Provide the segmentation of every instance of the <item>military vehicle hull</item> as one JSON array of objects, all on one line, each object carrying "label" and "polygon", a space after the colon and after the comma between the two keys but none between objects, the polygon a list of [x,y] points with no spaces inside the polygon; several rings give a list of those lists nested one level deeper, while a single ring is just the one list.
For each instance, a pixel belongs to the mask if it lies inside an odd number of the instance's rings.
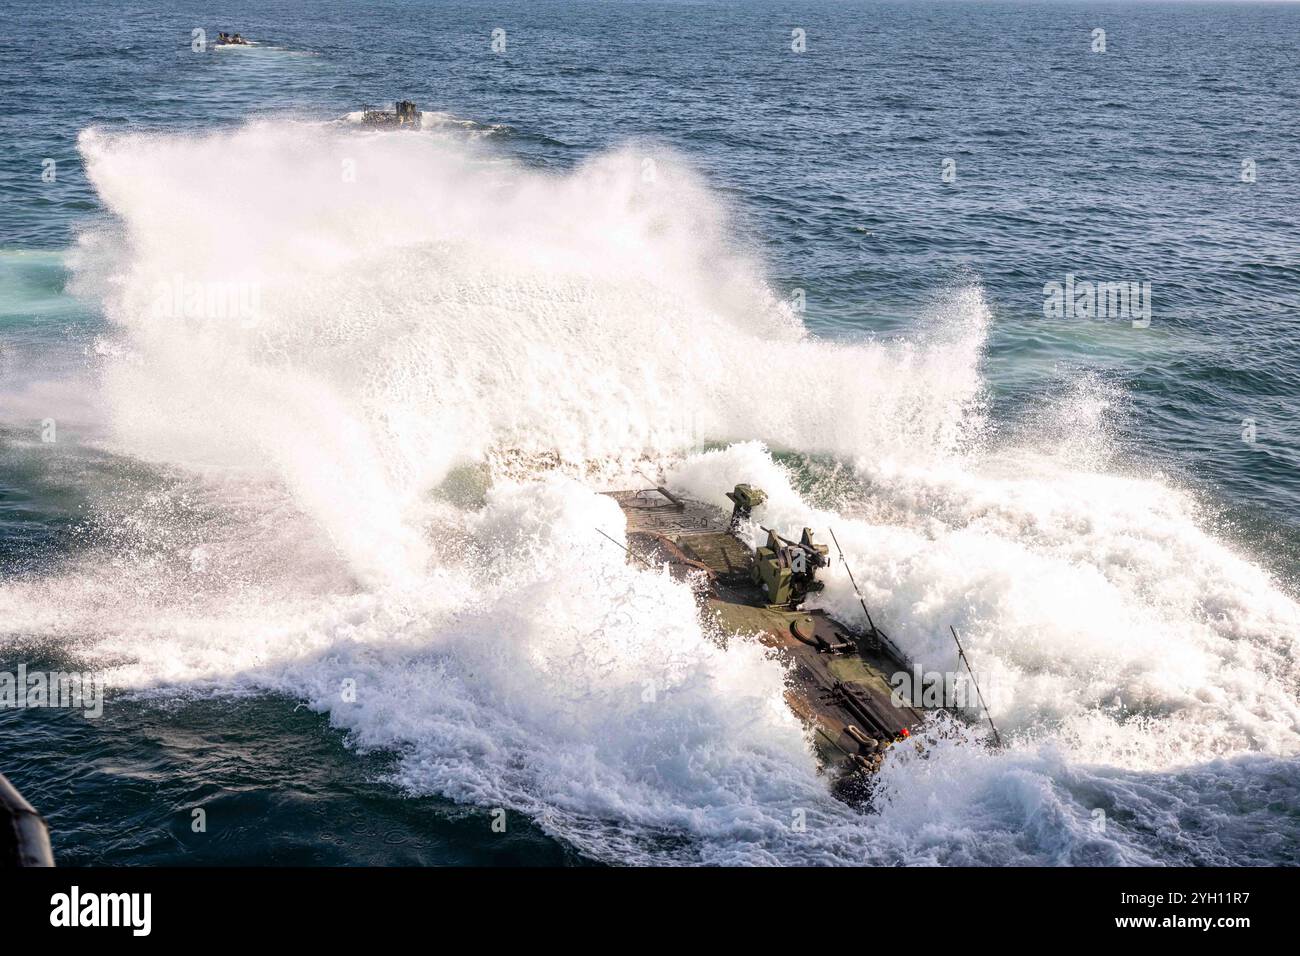
[{"label": "military vehicle hull", "polygon": [[786,703],[812,730],[820,761],[850,790],[868,782],[869,775],[880,767],[886,750],[907,739],[924,718],[922,709],[899,705],[891,696],[890,676],[912,667],[885,635],[873,627],[867,632],[849,627],[820,610],[804,610],[798,600],[775,605],[755,568],[761,554],[738,537],[734,520],[716,508],[676,496],[664,488],[642,490],[609,492],[627,516],[629,550],[634,559],[653,565],[665,565],[695,586],[703,618],[723,640],[737,635],[759,641],[783,661],[787,668]]},{"label": "military vehicle hull", "polygon": [[393,110],[365,108],[362,113],[362,125],[369,127],[391,129],[420,129],[422,124],[421,113],[413,102],[403,100],[396,103]]}]

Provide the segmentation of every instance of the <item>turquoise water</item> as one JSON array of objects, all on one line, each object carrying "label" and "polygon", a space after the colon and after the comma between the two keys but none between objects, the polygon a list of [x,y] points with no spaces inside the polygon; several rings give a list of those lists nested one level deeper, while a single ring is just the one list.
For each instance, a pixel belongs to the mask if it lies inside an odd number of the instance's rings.
[{"label": "turquoise water", "polygon": [[[1300,296],[1297,7],[1242,3],[592,3],[235,5],[216,23],[205,8],[15,2],[0,45],[0,472],[0,665],[105,668],[112,694],[102,722],[55,711],[0,711],[0,766],[48,816],[63,863],[536,863],[599,862],[1295,863],[1300,704],[1295,697],[1300,470],[1295,325]],[[463,497],[456,480],[511,448],[610,466],[643,453],[700,496],[753,474],[776,484],[787,521],[835,521],[886,621],[929,666],[948,666],[942,629],[955,622],[1005,687],[995,708],[1018,748],[893,770],[890,810],[863,818],[828,802],[797,732],[770,715],[780,673],[764,662],[693,657],[693,618],[655,581],[587,580],[602,548],[574,556],[559,531],[602,521],[599,503],[539,472]],[[242,283],[259,293],[257,322],[160,323],[148,315],[156,288],[174,280]],[[1151,283],[1151,322],[1044,316],[1044,286],[1067,279]],[[344,118],[399,97],[416,100],[427,116],[417,135],[365,133]],[[258,47],[192,51],[193,28],[239,30]],[[677,690],[650,715],[627,708],[646,679]],[[791,838],[790,808],[812,808],[818,838]],[[340,703],[333,686],[351,678],[372,694]],[[203,836],[188,827],[198,805],[215,823]],[[566,642],[602,620],[580,654]],[[490,830],[495,808],[508,810],[508,834]]]}]

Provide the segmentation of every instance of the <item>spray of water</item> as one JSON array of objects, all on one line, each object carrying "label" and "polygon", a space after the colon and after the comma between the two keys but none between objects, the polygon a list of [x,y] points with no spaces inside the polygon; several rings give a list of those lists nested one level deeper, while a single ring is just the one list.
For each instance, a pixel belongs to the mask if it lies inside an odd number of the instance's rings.
[{"label": "spray of water", "polygon": [[[979,366],[990,316],[977,285],[948,293],[909,343],[830,344],[810,336],[735,242],[724,207],[673,155],[629,149],[599,155],[565,174],[526,169],[446,132],[376,135],[341,126],[252,124],[203,138],[83,134],[85,164],[114,222],[84,237],[74,257],[79,292],[99,303],[112,326],[100,350],[106,450],[167,477],[118,482],[97,504],[112,532],[61,572],[0,586],[7,635],[41,636],[113,665],[116,686],[135,692],[282,690],[309,702],[362,746],[397,749],[401,788],[526,812],[547,830],[599,859],[660,862],[1109,863],[1251,861],[1257,836],[1277,824],[1270,794],[1298,789],[1297,605],[1257,567],[1206,532],[1193,502],[1164,480],[1127,476],[1106,464],[1106,394],[1088,383],[1037,414],[1023,436],[984,440]],[[621,512],[593,489],[591,475],[624,471],[647,455],[664,464],[675,488],[718,505],[734,482],[752,481],[770,492],[765,520],[787,529],[834,526],[872,606],[909,653],[933,670],[957,666],[947,624],[960,627],[1009,747],[993,754],[973,742],[886,764],[876,814],[863,815],[830,798],[802,729],[783,705],[781,666],[742,640],[723,650],[703,633],[689,593],[666,576],[630,565],[592,529],[623,534]],[[177,308],[175,292],[217,287],[250,290],[244,311]],[[861,613],[839,568],[818,600],[848,621]],[[1169,825],[1192,813],[1230,821],[1214,830]]]}]

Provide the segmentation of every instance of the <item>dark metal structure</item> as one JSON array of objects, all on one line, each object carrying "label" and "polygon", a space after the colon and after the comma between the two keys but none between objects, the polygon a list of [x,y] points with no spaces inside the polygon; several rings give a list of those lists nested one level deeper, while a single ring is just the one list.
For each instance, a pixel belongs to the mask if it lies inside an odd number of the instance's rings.
[{"label": "dark metal structure", "polygon": [[27,867],[54,867],[53,857],[46,824],[41,816],[22,796],[4,776],[0,774],[0,868]]}]

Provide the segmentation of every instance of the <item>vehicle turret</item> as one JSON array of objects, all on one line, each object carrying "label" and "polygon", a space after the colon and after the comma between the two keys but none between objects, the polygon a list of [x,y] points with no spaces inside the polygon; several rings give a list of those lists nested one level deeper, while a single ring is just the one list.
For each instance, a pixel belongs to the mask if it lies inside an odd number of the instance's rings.
[{"label": "vehicle turret", "polygon": [[763,490],[745,483],[736,485],[733,491],[726,493],[727,498],[733,502],[733,509],[729,524],[729,531],[734,533],[743,521],[748,521],[754,509],[761,506],[766,500],[766,494]]},{"label": "vehicle turret", "polygon": [[810,591],[820,590],[824,585],[815,578],[817,570],[829,565],[829,546],[814,542],[812,530],[804,527],[799,543],[783,538],[774,531],[765,528],[768,534],[767,546],[757,549],[752,570],[753,580],[762,587],[772,605],[799,605]]}]

